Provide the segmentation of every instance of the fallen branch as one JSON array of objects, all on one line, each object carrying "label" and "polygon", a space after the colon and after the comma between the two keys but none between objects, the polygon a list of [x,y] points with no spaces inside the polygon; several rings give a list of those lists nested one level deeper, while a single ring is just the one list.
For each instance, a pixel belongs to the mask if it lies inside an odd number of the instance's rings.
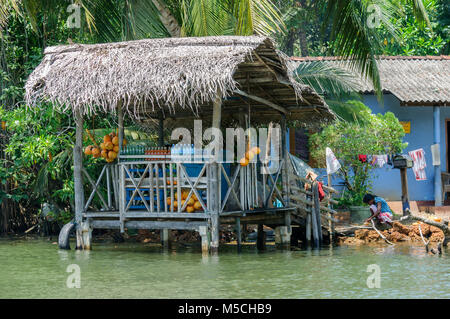
[{"label": "fallen branch", "polygon": [[431,241],[426,242],[423,235],[421,228],[421,224],[419,223],[418,227],[421,238],[425,246],[427,253],[429,250],[429,242]]},{"label": "fallen branch", "polygon": [[39,225],[37,224],[36,224],[30,228],[29,229],[25,231],[25,235],[26,234],[32,230]]},{"label": "fallen branch", "polygon": [[388,240],[387,239],[381,232],[379,232],[375,226],[375,224],[372,218],[371,220],[372,226],[374,230],[378,233],[380,237],[384,239],[388,244],[394,245],[393,243]]}]

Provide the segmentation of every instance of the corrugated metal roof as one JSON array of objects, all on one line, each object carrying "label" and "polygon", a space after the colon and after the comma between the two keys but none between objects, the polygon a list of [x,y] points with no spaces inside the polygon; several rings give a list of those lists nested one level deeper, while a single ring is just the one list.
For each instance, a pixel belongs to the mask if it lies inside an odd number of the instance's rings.
[{"label": "corrugated metal roof", "polygon": [[[383,90],[393,94],[405,105],[450,105],[450,56],[440,56],[380,56],[377,62],[379,70],[381,83]],[[324,61],[324,63],[332,63],[345,68],[346,62],[337,57],[292,57],[291,60],[300,63],[308,63],[316,61]],[[360,91],[363,93],[373,92],[373,86],[367,81],[361,78],[361,87]]]}]

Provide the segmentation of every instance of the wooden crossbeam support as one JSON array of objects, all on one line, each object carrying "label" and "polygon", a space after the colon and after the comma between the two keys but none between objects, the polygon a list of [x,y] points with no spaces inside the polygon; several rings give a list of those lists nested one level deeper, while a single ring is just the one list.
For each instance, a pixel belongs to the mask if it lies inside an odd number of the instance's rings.
[{"label": "wooden crossbeam support", "polygon": [[289,115],[290,113],[287,109],[272,102],[263,98],[253,95],[247,93],[241,90],[237,89],[236,88],[233,92],[251,99],[271,107],[275,109],[284,114]]}]

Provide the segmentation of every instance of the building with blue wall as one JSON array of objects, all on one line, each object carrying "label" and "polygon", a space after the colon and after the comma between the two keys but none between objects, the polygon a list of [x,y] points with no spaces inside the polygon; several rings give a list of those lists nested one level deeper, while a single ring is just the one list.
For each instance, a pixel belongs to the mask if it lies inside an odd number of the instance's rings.
[{"label": "building with blue wall", "polygon": [[[445,107],[450,105],[450,56],[426,56],[424,57],[383,57],[378,61],[381,83],[383,90],[383,103],[379,102],[371,87],[366,81],[362,80],[360,92],[364,103],[375,113],[393,112],[399,120],[410,127],[409,132],[405,134],[404,141],[409,144],[403,153],[418,149],[423,148],[427,165],[425,170],[427,179],[423,181],[416,181],[412,169],[408,169],[407,175],[410,200],[424,201],[429,200],[436,200],[436,205],[440,205],[441,198],[435,194],[441,194],[441,172],[450,171],[450,155],[448,148],[450,141],[450,108]],[[401,186],[399,170],[386,167],[374,169],[374,176],[373,193],[392,201],[401,200]],[[333,58],[301,57],[303,58],[291,58],[299,63],[308,63],[319,60],[337,65],[344,65]],[[432,159],[431,145],[439,143],[440,157],[440,166],[433,166]]]}]

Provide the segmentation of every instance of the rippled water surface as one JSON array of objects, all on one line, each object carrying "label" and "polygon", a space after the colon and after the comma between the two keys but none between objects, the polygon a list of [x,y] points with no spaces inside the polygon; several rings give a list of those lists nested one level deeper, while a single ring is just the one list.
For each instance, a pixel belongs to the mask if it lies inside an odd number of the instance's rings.
[{"label": "rippled water surface", "polygon": [[[426,255],[423,247],[404,245],[367,247],[327,247],[317,250],[281,251],[270,246],[265,253],[258,253],[254,246],[244,247],[242,254],[236,254],[235,247],[222,247],[219,257],[203,257],[198,247],[172,250],[165,252],[158,247],[139,244],[94,244],[92,251],[61,251],[49,240],[0,240],[0,298],[450,298],[450,249],[446,248],[443,256]],[[66,271],[70,264],[78,264],[81,272],[81,288],[67,288],[66,282],[69,275]],[[381,272],[381,288],[368,288],[367,279],[370,274],[366,268],[372,264],[379,265]]]}]

